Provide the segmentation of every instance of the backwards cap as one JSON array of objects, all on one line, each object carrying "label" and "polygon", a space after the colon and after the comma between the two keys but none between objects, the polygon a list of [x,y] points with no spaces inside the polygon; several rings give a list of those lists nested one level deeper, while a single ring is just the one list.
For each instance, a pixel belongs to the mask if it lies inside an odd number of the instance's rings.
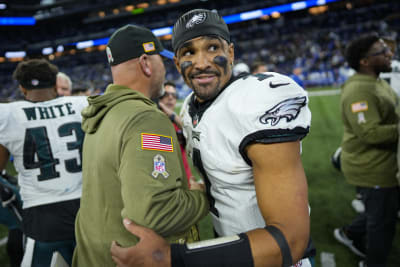
[{"label": "backwards cap", "polygon": [[57,66],[50,63],[44,59],[32,59],[20,62],[17,67],[13,74],[13,78],[17,80],[21,86],[28,90],[43,89],[55,87],[58,70]]},{"label": "backwards cap", "polygon": [[111,66],[117,65],[131,59],[137,58],[144,54],[150,54],[148,55],[158,54],[171,58],[166,53],[161,43],[155,35],[149,29],[142,27],[134,25],[127,25],[120,28],[115,32],[113,33],[108,42],[106,50],[108,61]]},{"label": "backwards cap", "polygon": [[194,9],[182,15],[177,21],[174,26],[172,34],[172,46],[175,53],[182,45],[182,44],[191,39],[201,36],[216,36],[220,37],[224,39],[230,44],[230,35],[229,30],[226,24],[222,18],[217,12],[212,11],[204,9]]}]

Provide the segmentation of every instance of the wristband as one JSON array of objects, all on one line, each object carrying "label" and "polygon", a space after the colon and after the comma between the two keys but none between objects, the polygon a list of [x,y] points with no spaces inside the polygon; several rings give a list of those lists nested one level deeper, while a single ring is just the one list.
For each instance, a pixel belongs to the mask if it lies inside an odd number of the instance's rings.
[{"label": "wristband", "polygon": [[250,246],[248,238],[246,234],[243,233],[238,235],[229,237],[224,237],[208,240],[187,244],[171,244],[171,267],[181,267],[188,266],[192,267],[209,266],[219,266],[242,267],[253,267],[254,265]]},{"label": "wristband", "polygon": [[281,251],[282,257],[282,265],[283,267],[287,267],[292,266],[292,258],[289,245],[288,244],[285,237],[279,228],[278,228],[274,226],[270,225],[265,227],[265,228],[271,235],[274,238],[278,245]]},{"label": "wristband", "polygon": [[175,120],[176,114],[174,113],[172,113],[169,117],[169,118],[173,123]]}]

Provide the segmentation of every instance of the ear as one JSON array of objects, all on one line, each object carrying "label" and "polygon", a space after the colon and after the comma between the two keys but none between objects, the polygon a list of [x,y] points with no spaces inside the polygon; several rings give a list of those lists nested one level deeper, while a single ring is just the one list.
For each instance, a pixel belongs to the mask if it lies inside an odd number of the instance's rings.
[{"label": "ear", "polygon": [[176,67],[178,72],[181,74],[180,64],[178,59],[174,54],[173,60],[175,64],[175,68]]},{"label": "ear", "polygon": [[22,87],[24,86],[19,85],[19,88],[23,95],[26,96],[27,95],[27,91],[26,88]]},{"label": "ear", "polygon": [[234,65],[234,45],[235,44],[231,43],[228,45],[228,49],[229,61],[232,66]]},{"label": "ear", "polygon": [[149,56],[146,54],[142,54],[139,58],[139,64],[144,75],[148,77],[151,76],[152,72],[152,68]]},{"label": "ear", "polygon": [[369,61],[365,58],[361,59],[359,63],[360,63],[360,66],[364,66],[364,67],[369,65]]}]

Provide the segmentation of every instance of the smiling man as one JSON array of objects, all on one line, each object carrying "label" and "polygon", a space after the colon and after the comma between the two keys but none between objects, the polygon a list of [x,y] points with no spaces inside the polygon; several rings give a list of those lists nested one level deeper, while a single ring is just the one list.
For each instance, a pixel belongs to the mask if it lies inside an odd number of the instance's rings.
[{"label": "smiling man", "polygon": [[115,262],[120,266],[172,266],[295,266],[311,266],[312,249],[306,249],[309,242],[309,217],[307,183],[300,157],[300,140],[307,135],[310,126],[311,114],[307,106],[307,93],[291,79],[278,73],[268,72],[251,75],[247,74],[234,78],[232,72],[234,57],[234,48],[227,25],[217,13],[202,9],[196,9],[183,14],[174,25],[172,43],[175,54],[174,60],[177,68],[186,83],[194,92],[186,98],[182,108],[183,131],[187,140],[187,150],[195,165],[203,175],[207,190],[214,230],[219,238],[189,245],[169,245],[152,231],[125,220],[126,228],[141,239],[137,246],[123,249],[114,243],[111,251]]}]

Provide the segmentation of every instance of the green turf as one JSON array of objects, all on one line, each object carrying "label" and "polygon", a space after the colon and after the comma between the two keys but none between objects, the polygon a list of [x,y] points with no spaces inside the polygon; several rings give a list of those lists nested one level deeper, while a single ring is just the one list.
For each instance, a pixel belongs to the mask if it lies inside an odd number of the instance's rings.
[{"label": "green turf", "polygon": [[[317,248],[317,266],[320,266],[320,252],[325,252],[334,253],[337,267],[346,267],[357,266],[359,258],[353,254],[345,247],[337,242],[333,237],[333,232],[334,228],[342,226],[350,222],[356,215],[351,206],[351,201],[355,195],[355,188],[347,184],[342,174],[338,171],[334,169],[330,162],[330,158],[333,153],[340,144],[343,129],[340,117],[339,103],[340,95],[334,96],[326,96],[310,97],[310,101],[309,105],[312,112],[312,122],[309,135],[303,141],[303,151],[302,158],[309,186],[309,199],[311,207],[311,234]],[[394,247],[391,253],[388,267],[400,266],[400,259],[395,255],[400,255],[400,232],[398,231],[393,243]]]},{"label": "green turf", "polygon": [[[335,150],[340,144],[343,127],[340,119],[339,104],[339,95],[335,96],[324,96],[310,97],[310,108],[312,112],[312,123],[309,135],[304,139],[302,147],[302,158],[309,185],[309,198],[311,209],[311,234],[317,249],[316,266],[320,267],[320,253],[325,252],[334,253],[336,263],[336,267],[351,267],[358,266],[359,259],[345,247],[333,239],[333,229],[350,222],[356,214],[352,209],[351,202],[355,195],[355,191],[354,187],[347,184],[342,174],[333,168],[330,162],[330,157]],[[393,243],[394,245],[390,257],[388,267],[396,267],[400,266],[400,260],[398,256],[400,253],[400,223],[398,223],[397,234]],[[200,234],[202,239],[207,239],[213,237],[210,217],[208,216],[200,222]],[[8,262],[6,257],[5,248],[4,246],[0,248],[0,266],[7,266]],[[0,237],[6,235],[6,229],[0,226]]]}]

